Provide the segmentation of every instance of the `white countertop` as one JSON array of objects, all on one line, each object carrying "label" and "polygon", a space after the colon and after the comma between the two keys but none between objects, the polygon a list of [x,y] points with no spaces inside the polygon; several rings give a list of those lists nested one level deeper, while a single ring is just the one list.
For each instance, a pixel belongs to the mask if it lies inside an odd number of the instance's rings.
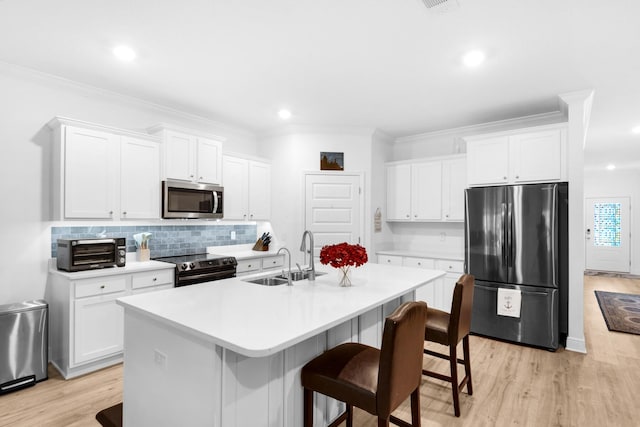
[{"label": "white countertop", "polygon": [[442,252],[424,251],[409,250],[399,249],[392,249],[390,250],[380,250],[376,252],[376,254],[402,256],[406,257],[429,258],[433,259],[450,260],[464,261],[464,255],[452,254],[443,254]]},{"label": "white countertop", "polygon": [[[223,256],[232,256],[239,260],[258,258],[262,258],[270,256],[276,256],[278,249],[274,245],[270,245],[270,250],[266,251],[256,251],[252,250],[253,244],[249,244],[248,245],[222,246],[207,247],[207,253]],[[285,256],[284,252],[278,255]]]},{"label": "white countertop", "polygon": [[293,286],[263,286],[246,282],[239,278],[234,278],[177,288],[151,293],[128,296],[117,300],[125,309],[154,319],[246,356],[257,357],[271,355],[405,294],[444,275],[443,271],[391,266],[369,263],[352,271],[352,287],[338,287],[338,271],[327,266],[317,265],[317,270],[329,273],[317,277],[315,283],[304,280],[295,282]]},{"label": "white countertop", "polygon": [[175,264],[152,260],[139,262],[135,260],[135,257],[130,257],[128,254],[126,264],[124,267],[113,267],[73,272],[58,270],[56,266],[56,259],[50,259],[49,266],[50,273],[57,274],[73,280],[108,276],[122,274],[127,274],[146,271],[165,269],[175,269]]}]

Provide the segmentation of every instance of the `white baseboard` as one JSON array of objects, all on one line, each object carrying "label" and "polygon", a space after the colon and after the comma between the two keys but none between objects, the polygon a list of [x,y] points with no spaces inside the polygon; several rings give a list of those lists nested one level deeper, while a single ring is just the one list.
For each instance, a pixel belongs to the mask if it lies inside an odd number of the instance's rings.
[{"label": "white baseboard", "polygon": [[565,349],[567,350],[585,354],[587,353],[586,348],[586,342],[584,338],[581,338],[567,337]]}]

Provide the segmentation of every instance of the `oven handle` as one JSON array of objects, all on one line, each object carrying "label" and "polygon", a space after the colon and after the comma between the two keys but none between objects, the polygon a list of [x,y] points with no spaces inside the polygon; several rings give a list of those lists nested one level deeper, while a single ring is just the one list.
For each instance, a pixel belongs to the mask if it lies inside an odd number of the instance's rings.
[{"label": "oven handle", "polygon": [[235,277],[235,269],[212,273],[211,272],[192,275],[186,275],[177,277],[176,285],[182,282],[193,282],[199,280],[202,282],[219,280],[229,278]]}]

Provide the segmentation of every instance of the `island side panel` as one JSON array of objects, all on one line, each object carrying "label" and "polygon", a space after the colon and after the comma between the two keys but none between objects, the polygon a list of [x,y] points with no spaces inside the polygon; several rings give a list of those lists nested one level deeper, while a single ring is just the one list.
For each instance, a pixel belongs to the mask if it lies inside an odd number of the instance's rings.
[{"label": "island side panel", "polygon": [[178,426],[187,424],[191,427],[221,427],[220,413],[222,364],[221,357],[222,349],[210,342],[204,341],[127,308],[125,314],[124,394],[123,427],[163,426]]}]

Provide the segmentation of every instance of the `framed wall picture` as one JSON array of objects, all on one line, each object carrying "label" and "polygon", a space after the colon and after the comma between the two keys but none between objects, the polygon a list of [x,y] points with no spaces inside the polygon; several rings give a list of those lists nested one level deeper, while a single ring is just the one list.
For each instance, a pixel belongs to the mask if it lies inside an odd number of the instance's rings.
[{"label": "framed wall picture", "polygon": [[344,171],[344,152],[320,152],[320,170],[335,170]]}]

